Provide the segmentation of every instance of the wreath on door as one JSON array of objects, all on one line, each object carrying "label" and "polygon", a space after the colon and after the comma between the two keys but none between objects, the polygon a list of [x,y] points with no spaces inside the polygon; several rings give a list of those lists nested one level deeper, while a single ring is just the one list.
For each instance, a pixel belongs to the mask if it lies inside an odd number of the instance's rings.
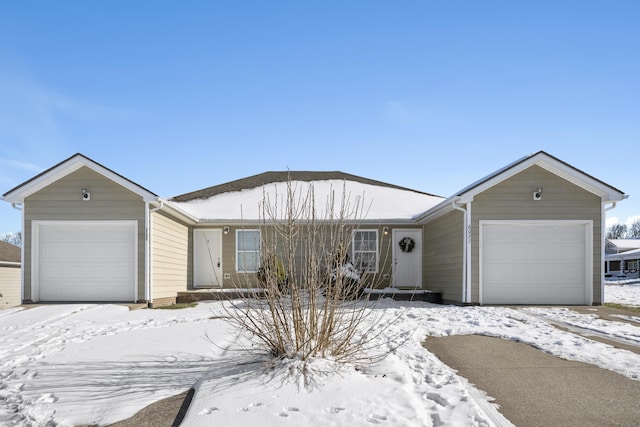
[{"label": "wreath on door", "polygon": [[411,252],[415,246],[415,242],[412,238],[408,237],[404,237],[399,241],[399,245],[403,253],[404,252]]}]

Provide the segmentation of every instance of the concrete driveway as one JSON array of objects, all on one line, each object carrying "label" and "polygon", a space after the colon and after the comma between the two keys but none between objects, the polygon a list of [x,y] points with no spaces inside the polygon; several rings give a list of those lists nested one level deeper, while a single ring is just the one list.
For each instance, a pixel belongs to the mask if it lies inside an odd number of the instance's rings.
[{"label": "concrete driveway", "polygon": [[[517,427],[558,426],[575,427],[596,426],[640,426],[640,380],[633,380],[608,370],[586,363],[564,360],[550,355],[525,344],[491,337],[472,335],[457,335],[446,337],[428,337],[423,345],[460,375],[495,399],[501,413]],[[595,312],[605,319],[612,310],[600,307]],[[640,349],[608,342],[611,345],[640,353]],[[590,307],[588,313],[594,313],[594,308]]]}]

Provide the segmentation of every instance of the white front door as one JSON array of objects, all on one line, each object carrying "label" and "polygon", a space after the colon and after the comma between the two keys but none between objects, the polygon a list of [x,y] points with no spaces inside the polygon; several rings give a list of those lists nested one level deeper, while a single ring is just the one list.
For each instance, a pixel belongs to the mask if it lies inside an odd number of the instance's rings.
[{"label": "white front door", "polygon": [[406,288],[417,289],[422,288],[422,229],[393,229],[392,236],[393,245],[392,252],[393,261],[392,280],[392,286],[396,288]]},{"label": "white front door", "polygon": [[196,229],[194,232],[194,287],[220,287],[222,284],[222,233],[220,229]]}]

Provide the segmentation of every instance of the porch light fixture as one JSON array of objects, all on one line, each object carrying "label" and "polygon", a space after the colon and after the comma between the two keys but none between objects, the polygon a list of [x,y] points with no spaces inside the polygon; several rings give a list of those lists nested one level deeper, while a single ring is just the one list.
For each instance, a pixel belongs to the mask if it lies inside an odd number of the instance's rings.
[{"label": "porch light fixture", "polygon": [[229,226],[225,226],[223,229],[223,232],[225,235],[229,233],[230,229]]},{"label": "porch light fixture", "polygon": [[388,235],[389,231],[389,227],[385,226],[384,228],[383,226],[383,233],[384,235]]},{"label": "porch light fixture", "polygon": [[82,200],[85,201],[89,201],[91,196],[89,191],[85,188],[83,188],[82,191]]},{"label": "porch light fixture", "polygon": [[533,200],[536,201],[540,201],[542,198],[542,188],[537,188],[537,190],[533,192]]}]

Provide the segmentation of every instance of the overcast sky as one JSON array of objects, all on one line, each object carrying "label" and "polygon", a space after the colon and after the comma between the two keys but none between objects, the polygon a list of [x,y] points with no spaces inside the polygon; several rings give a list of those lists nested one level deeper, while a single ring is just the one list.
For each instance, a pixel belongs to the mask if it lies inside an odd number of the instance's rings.
[{"label": "overcast sky", "polygon": [[[607,215],[623,222],[640,212],[639,148],[640,132],[640,2],[634,1],[306,1],[62,1],[24,1],[4,2],[0,16],[0,195],[78,151],[158,194],[168,197],[270,170],[338,170],[447,197],[463,187],[528,154],[543,150],[631,195]],[[0,202],[0,234],[20,230],[20,212]]]}]

